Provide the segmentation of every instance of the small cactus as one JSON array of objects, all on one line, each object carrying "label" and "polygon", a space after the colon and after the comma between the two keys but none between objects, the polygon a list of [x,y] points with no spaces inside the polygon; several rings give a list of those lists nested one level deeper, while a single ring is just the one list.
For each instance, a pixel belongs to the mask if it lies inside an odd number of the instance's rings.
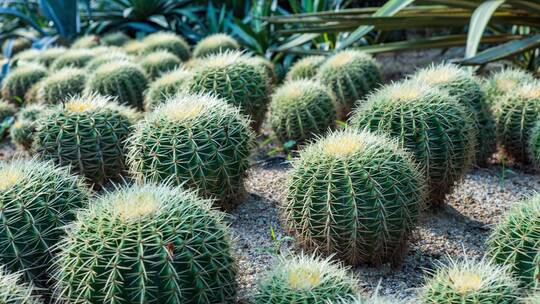
[{"label": "small cactus", "polygon": [[157,51],[143,56],[140,63],[142,67],[146,72],[150,79],[155,79],[164,73],[169,72],[177,68],[181,65],[181,61],[174,55],[167,51]]},{"label": "small cactus", "polygon": [[0,100],[0,123],[1,123],[10,117],[13,117],[17,111],[17,110],[14,105],[11,104],[3,100]]},{"label": "small cactus", "polygon": [[133,57],[121,51],[112,52],[100,55],[97,56],[87,63],[85,67],[85,70],[93,74],[101,65],[108,64],[112,62],[121,61],[134,61]]},{"label": "small cactus", "polygon": [[137,128],[129,140],[129,148],[128,161],[134,174],[141,179],[158,182],[171,180],[175,185],[183,185],[198,191],[201,196],[217,198],[219,204],[226,207],[243,192],[243,178],[249,166],[249,158],[254,139],[247,120],[237,110],[220,99],[206,95],[178,95],[154,110]]},{"label": "small cactus", "polygon": [[40,52],[40,53],[36,58],[37,62],[47,67],[50,67],[53,61],[64,54],[67,50],[66,48],[62,47],[52,47],[44,50]]},{"label": "small cactus", "polygon": [[47,69],[41,65],[28,63],[18,67],[8,74],[2,83],[2,97],[6,100],[18,105],[20,105],[25,102],[25,94],[29,91],[31,87],[42,79],[47,76]]},{"label": "small cactus", "polygon": [[530,137],[528,143],[528,147],[529,157],[533,164],[538,168],[540,168],[540,120],[535,123],[535,124],[533,128],[530,133]]},{"label": "small cactus", "polygon": [[4,269],[0,268],[0,303],[7,304],[40,304],[44,303],[39,297],[35,295],[35,291],[33,286],[25,284],[22,281],[19,273],[7,273]]},{"label": "small cactus", "polygon": [[13,143],[18,147],[23,150],[29,151],[32,145],[33,141],[33,136],[35,132],[37,122],[40,116],[46,109],[44,105],[38,104],[30,104],[23,108],[17,113],[15,123],[11,126],[10,131],[10,136]]},{"label": "small cactus", "polygon": [[72,96],[81,94],[84,90],[86,79],[86,73],[83,69],[69,68],[69,67],[54,72],[40,82],[40,86],[37,93],[37,100],[43,103],[52,104],[62,103],[66,99]]},{"label": "small cactus", "polygon": [[181,68],[174,71],[165,74],[160,77],[151,83],[148,89],[145,94],[144,107],[146,111],[150,111],[159,105],[163,104],[167,100],[173,96],[181,92],[183,88],[192,76],[192,72]]},{"label": "small cactus", "polygon": [[240,45],[235,39],[228,35],[219,33],[220,34],[214,34],[207,37],[198,42],[194,49],[193,54],[194,57],[199,58],[205,57],[209,55],[213,55],[227,51],[232,51],[240,49]]},{"label": "small cactus", "polygon": [[335,126],[336,114],[334,97],[330,91],[324,86],[315,81],[305,80],[299,80],[286,83],[281,87],[277,89],[272,98],[270,105],[269,122],[278,139],[283,143],[291,140],[298,144],[302,144],[315,136],[321,135]]},{"label": "small cactus", "polygon": [[84,49],[73,49],[67,51],[60,55],[51,63],[50,68],[53,71],[62,69],[67,67],[82,68],[96,56],[92,50]]},{"label": "small cactus", "polygon": [[452,97],[447,92],[415,82],[410,81],[403,83],[393,84],[383,88],[368,98],[354,113],[350,120],[352,126],[361,130],[366,128],[373,131],[379,131],[396,138],[402,147],[412,152],[419,163],[425,168],[430,192],[429,197],[432,205],[437,205],[443,202],[446,194],[450,192],[455,182],[460,180],[471,166],[475,151],[475,132],[472,114]]},{"label": "small cactus", "polygon": [[278,77],[274,63],[270,60],[266,59],[265,57],[259,56],[255,56],[250,59],[250,62],[254,65],[262,69],[265,74],[270,81],[270,85],[276,84],[278,81]]},{"label": "small cactus", "polygon": [[189,60],[190,56],[189,46],[185,40],[180,36],[173,33],[165,32],[158,32],[149,35],[142,40],[142,45],[140,48],[140,53],[145,54],[151,53],[157,51],[167,51],[177,56],[180,60],[185,61]]},{"label": "small cactus", "polygon": [[122,32],[113,32],[103,36],[101,39],[101,43],[104,45],[109,46],[123,46],[130,41],[132,40],[129,36]]},{"label": "small cactus", "polygon": [[530,73],[524,70],[520,69],[505,69],[498,72],[492,74],[484,84],[484,88],[487,96],[487,101],[491,106],[495,106],[497,102],[497,99],[503,96],[508,93],[512,92],[515,88],[523,85],[530,82],[534,81],[534,76]]},{"label": "small cactus", "polygon": [[325,62],[326,58],[325,56],[307,56],[297,61],[290,69],[286,76],[288,80],[311,79],[315,77],[321,65]]},{"label": "small cactus", "polygon": [[78,38],[74,41],[72,45],[72,49],[87,49],[96,47],[100,45],[100,39],[101,38],[96,35],[85,35]]},{"label": "small cactus", "polygon": [[7,48],[9,43],[11,43],[11,55],[13,56],[25,50],[30,48],[32,45],[32,41],[29,39],[25,37],[19,37],[15,38],[11,41],[8,39],[5,40],[2,47],[2,53],[5,54],[7,53]]},{"label": "small cactus", "polygon": [[41,52],[37,49],[31,48],[32,49],[27,49],[18,53],[14,56],[13,55],[12,61],[17,61],[19,65],[21,62],[26,63],[31,62],[35,62],[36,57],[38,57],[40,53]]},{"label": "small cactus", "polygon": [[144,45],[141,41],[137,40],[131,40],[122,46],[122,48],[127,54],[134,55],[138,55],[141,51]]},{"label": "small cactus", "polygon": [[223,214],[210,208],[211,202],[201,199],[192,193],[184,191],[177,187],[150,185],[135,185],[129,188],[121,188],[114,192],[106,194],[90,204],[89,209],[81,211],[72,226],[68,228],[67,237],[57,245],[60,251],[55,264],[57,285],[56,292],[60,299],[70,303],[84,302],[89,304],[106,303],[128,304],[135,303],[234,303],[236,291],[236,269],[227,228],[222,222]]},{"label": "small cactus", "polygon": [[386,262],[399,263],[404,255],[409,234],[416,223],[424,204],[425,194],[425,181],[420,170],[412,159],[412,155],[400,149],[396,143],[382,136],[353,130],[333,132],[311,145],[300,151],[299,159],[295,163],[287,185],[286,203],[284,208],[287,227],[296,234],[298,241],[308,249],[315,249],[326,254],[333,254],[351,264],[368,263],[377,265]]}]

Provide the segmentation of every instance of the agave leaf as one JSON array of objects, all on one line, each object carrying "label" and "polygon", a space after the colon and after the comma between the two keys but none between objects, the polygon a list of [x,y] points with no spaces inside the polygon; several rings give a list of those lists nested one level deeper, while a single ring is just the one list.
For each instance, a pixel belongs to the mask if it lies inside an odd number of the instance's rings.
[{"label": "agave leaf", "polygon": [[486,27],[493,14],[506,0],[488,0],[480,5],[474,12],[471,18],[470,22],[465,55],[466,58],[470,58],[476,54],[481,38],[483,35]]},{"label": "agave leaf", "polygon": [[540,34],[530,36],[519,40],[515,40],[490,48],[479,53],[473,57],[464,59],[460,61],[461,64],[466,65],[481,65],[509,57],[540,47]]}]

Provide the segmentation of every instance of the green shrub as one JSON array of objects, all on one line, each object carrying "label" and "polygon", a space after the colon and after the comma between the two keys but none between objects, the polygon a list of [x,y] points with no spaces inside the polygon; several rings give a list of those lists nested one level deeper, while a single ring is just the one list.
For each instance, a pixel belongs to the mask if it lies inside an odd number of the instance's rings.
[{"label": "green shrub", "polygon": [[352,126],[358,129],[366,129],[382,132],[396,138],[402,147],[412,152],[419,163],[425,168],[430,192],[429,196],[431,204],[435,205],[443,203],[446,194],[450,192],[455,182],[461,179],[471,166],[475,150],[475,132],[471,113],[446,92],[410,81],[405,83],[393,84],[382,89],[368,98],[354,113],[350,120]]},{"label": "green shrub", "polygon": [[54,59],[50,65],[50,70],[54,71],[62,69],[67,67],[82,68],[93,59],[96,55],[92,50],[84,49],[73,49],[67,51],[60,55],[55,59]]},{"label": "green shrub", "polygon": [[28,63],[20,66],[16,68],[8,74],[2,82],[2,97],[6,100],[18,105],[20,105],[25,102],[25,95],[30,88],[36,83],[48,75],[46,68],[40,65]]},{"label": "green shrub", "polygon": [[54,72],[40,82],[40,86],[37,93],[37,98],[40,102],[48,104],[54,104],[61,103],[72,96],[81,94],[84,90],[86,79],[86,73],[83,69],[69,68],[69,67]]},{"label": "green shrub", "polygon": [[332,133],[300,151],[299,159],[295,163],[287,185],[285,216],[289,229],[295,233],[298,241],[305,247],[327,254],[333,254],[351,264],[368,263],[376,265],[385,262],[399,263],[404,254],[409,234],[416,223],[424,203],[425,195],[425,182],[419,169],[412,159],[412,155],[400,149],[396,143],[379,135],[351,130],[345,130]]},{"label": "green shrub", "polygon": [[14,105],[11,104],[3,100],[0,100],[0,123],[3,122],[6,118],[13,117],[17,111],[17,110]]},{"label": "green shrub", "polygon": [[130,188],[122,188],[99,198],[90,205],[89,209],[79,213],[76,221],[68,230],[67,236],[58,246],[61,250],[56,263],[56,278],[59,283],[57,291],[61,298],[69,302],[130,304],[135,303],[234,303],[236,288],[236,269],[227,228],[222,222],[223,214],[210,208],[210,202],[199,198],[192,193],[176,188],[152,185],[135,185]]},{"label": "green shrub", "polygon": [[104,45],[109,46],[123,46],[130,41],[132,40],[129,36],[122,32],[113,32],[103,36],[101,39],[101,43]]},{"label": "green shrub", "polygon": [[157,52],[150,53],[144,56],[141,61],[141,65],[146,72],[150,79],[155,79],[164,73],[169,72],[177,68],[181,65],[181,61],[176,56],[171,53],[167,51],[155,51]]},{"label": "green shrub", "polygon": [[192,76],[192,72],[185,69],[179,68],[177,70],[164,74],[150,84],[148,89],[145,93],[144,109],[149,112],[159,105],[163,104],[168,99],[181,92],[183,88]]},{"label": "green shrub", "polygon": [[294,64],[290,69],[286,76],[288,80],[312,79],[316,76],[317,72],[320,67],[326,60],[326,56],[308,56],[301,59],[294,63]]},{"label": "green shrub", "polygon": [[104,54],[97,56],[90,61],[88,63],[85,67],[86,71],[93,73],[101,66],[105,64],[108,64],[112,62],[121,61],[134,61],[134,58],[130,55],[128,55],[122,51],[115,51],[110,53]]},{"label": "green shrub", "polygon": [[157,51],[167,51],[173,54],[183,61],[187,61],[190,57],[190,48],[186,41],[182,37],[177,35],[173,33],[165,32],[158,32],[149,35],[142,40],[142,45],[138,51],[143,54],[151,53]]},{"label": "green shrub", "polygon": [[194,57],[199,58],[220,53],[227,51],[232,51],[240,49],[239,43],[232,37],[226,34],[217,33],[219,34],[214,34],[207,37],[198,42],[194,49],[193,54]]},{"label": "green shrub", "polygon": [[0,303],[7,304],[39,304],[43,303],[39,297],[34,295],[35,293],[33,286],[24,284],[21,281],[20,275],[17,273],[11,274],[0,268]]},{"label": "green shrub", "polygon": [[201,196],[217,198],[220,205],[227,208],[243,191],[243,178],[249,166],[249,158],[254,139],[247,120],[237,110],[220,99],[205,95],[179,95],[155,109],[137,128],[129,140],[129,149],[128,160],[133,173],[141,179],[158,182],[170,180],[174,185],[181,185],[198,191]]},{"label": "green shrub", "polygon": [[526,83],[534,81],[534,76],[528,72],[524,70],[520,69],[504,69],[492,74],[489,78],[484,84],[484,88],[487,96],[487,101],[490,105],[495,106],[497,102],[497,99],[506,94],[512,92],[515,88],[520,86]]},{"label": "green shrub", "polygon": [[100,45],[101,44],[100,39],[101,38],[96,35],[85,35],[76,39],[71,45],[72,49],[87,49],[96,47]]},{"label": "green shrub", "polygon": [[64,54],[67,50],[66,48],[62,47],[52,47],[41,51],[40,53],[36,58],[37,62],[47,67],[50,67],[53,61]]}]

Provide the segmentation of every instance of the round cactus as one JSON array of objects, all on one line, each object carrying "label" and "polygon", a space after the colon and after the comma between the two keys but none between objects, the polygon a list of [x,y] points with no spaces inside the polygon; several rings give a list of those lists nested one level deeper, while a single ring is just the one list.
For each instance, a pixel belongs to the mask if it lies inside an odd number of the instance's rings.
[{"label": "round cactus", "polygon": [[0,123],[4,121],[6,118],[13,117],[15,114],[17,110],[13,105],[3,100],[0,100]]},{"label": "round cactus", "polygon": [[25,37],[19,37],[15,38],[11,38],[14,40],[6,39],[4,42],[2,48],[2,53],[5,54],[7,53],[7,48],[10,42],[11,44],[11,54],[12,56],[17,54],[25,50],[30,48],[32,45],[32,41],[29,39]]},{"label": "round cactus", "polygon": [[90,93],[95,92],[102,95],[114,97],[121,104],[128,105],[142,110],[144,98],[144,92],[148,85],[148,81],[144,72],[139,66],[134,63],[127,61],[116,61],[100,66],[91,77],[87,80],[85,92]]},{"label": "round cactus", "polygon": [[419,302],[425,304],[445,303],[452,304],[502,303],[507,304],[518,304],[519,290],[518,284],[511,276],[508,267],[503,267],[492,264],[485,260],[478,261],[465,259],[459,261],[451,260],[447,263],[438,267],[427,281],[425,285],[421,290],[419,297]]},{"label": "round cactus", "polygon": [[122,48],[127,54],[134,55],[138,55],[141,51],[143,47],[144,44],[141,41],[137,40],[132,40],[123,45]]},{"label": "round cactus", "polygon": [[283,143],[292,140],[298,144],[302,144],[315,136],[323,134],[327,131],[335,126],[336,114],[334,97],[325,86],[314,81],[308,80],[289,81],[281,87],[273,94],[270,106],[269,122],[278,139]]},{"label": "round cactus", "polygon": [[121,61],[133,61],[133,57],[121,51],[114,51],[116,52],[112,52],[105,54],[104,54],[97,56],[90,61],[89,61],[85,67],[86,71],[93,73],[101,66],[105,64],[108,64],[112,62]]},{"label": "round cactus", "polygon": [[238,52],[220,54],[207,56],[204,60],[200,60],[198,65],[193,72],[194,74],[188,86],[188,91],[195,93],[208,93],[213,94],[240,108],[241,112],[251,118],[253,129],[258,130],[264,118],[269,101],[269,80],[266,75],[260,68],[252,64],[250,58]]},{"label": "round cactus", "polygon": [[257,293],[255,295],[255,304],[302,304],[306,303],[315,304],[322,304],[333,303],[345,298],[352,299],[357,291],[358,282],[347,273],[347,269],[336,263],[332,262],[329,258],[325,259],[319,258],[315,256],[307,256],[303,254],[299,256],[280,256],[277,266],[260,281]]},{"label": "round cactus", "polygon": [[416,222],[424,203],[425,195],[425,181],[421,172],[409,153],[400,149],[397,144],[383,136],[351,130],[333,132],[301,151],[298,159],[295,163],[287,185],[285,216],[289,229],[296,234],[298,240],[304,247],[328,254],[333,254],[351,264],[368,263],[376,265],[385,262],[399,263],[405,252],[408,236]]},{"label": "round cactus", "polygon": [[540,110],[540,81],[524,85],[516,88],[507,94],[499,98],[495,113],[497,128],[497,135],[499,142],[507,153],[516,160],[526,163],[530,161],[528,151],[529,141],[532,129],[539,118]]},{"label": "round cactus", "polygon": [[348,113],[352,110],[356,102],[363,99],[369,93],[377,88],[382,79],[377,62],[371,56],[359,51],[347,50],[339,52],[325,61],[318,70],[316,77],[321,83],[328,85],[334,93],[338,102],[338,116],[343,119],[347,117]]},{"label": "round cactus", "polygon": [[461,179],[471,166],[475,151],[475,131],[472,115],[469,111],[446,92],[414,82],[405,82],[391,85],[383,88],[369,97],[367,101],[356,110],[350,121],[352,126],[359,129],[377,130],[396,138],[402,147],[412,152],[416,160],[425,168],[430,192],[429,197],[432,205],[437,205],[443,202],[446,194],[450,192],[455,182]]},{"label": "round cactus", "polygon": [[39,297],[35,295],[35,291],[33,286],[22,283],[21,279],[20,274],[16,273],[10,274],[0,267],[0,303],[9,304],[40,304],[44,303]]},{"label": "round cactus", "polygon": [[66,99],[72,96],[77,95],[82,93],[84,89],[86,80],[86,73],[83,69],[69,68],[69,67],[54,72],[43,80],[41,82],[37,94],[37,98],[40,102],[48,104],[54,104],[61,103]]},{"label": "round cactus", "polygon": [[37,56],[38,57],[40,53],[40,51],[36,49],[31,48],[33,49],[27,49],[18,53],[17,54],[13,56],[12,60],[14,61],[21,62],[34,62]]},{"label": "round cactus", "polygon": [[129,141],[128,161],[132,170],[139,178],[158,182],[170,180],[176,185],[183,185],[198,191],[201,196],[216,198],[221,206],[226,207],[243,191],[243,178],[249,166],[249,157],[254,139],[247,120],[233,107],[221,100],[207,95],[179,95],[159,107],[139,125]]},{"label": "round cactus", "polygon": [[74,50],[69,50],[65,52],[56,58],[50,65],[50,69],[54,71],[55,70],[59,70],[67,67],[82,68],[96,56],[93,51],[86,49],[72,49]]},{"label": "round cactus", "polygon": [[503,219],[494,230],[488,242],[489,246],[488,252],[493,258],[496,263],[510,266],[515,276],[524,284],[533,287],[540,287],[540,196],[536,196],[522,202],[509,211]]},{"label": "round cactus", "polygon": [[100,39],[101,38],[96,35],[85,35],[78,38],[74,41],[72,45],[72,49],[86,49],[96,47],[100,45]]},{"label": "round cactus", "polygon": [[58,246],[61,250],[56,263],[57,294],[67,302],[102,303],[114,302],[119,304],[138,303],[233,303],[236,291],[236,268],[227,229],[222,222],[223,214],[210,208],[210,201],[202,200],[192,193],[176,188],[152,185],[134,186],[130,188],[123,188],[98,198],[88,209],[79,213],[67,236]]},{"label": "round cactus", "polygon": [[193,56],[197,58],[201,58],[210,55],[221,53],[230,50],[232,51],[240,49],[240,45],[235,39],[228,35],[219,33],[220,34],[214,34],[207,37],[198,42],[193,51]]},{"label": "round cactus", "polygon": [[497,150],[496,141],[496,131],[494,118],[486,101],[485,95],[480,85],[472,75],[465,70],[454,65],[448,64],[436,65],[419,71],[413,77],[414,80],[445,90],[459,102],[473,113],[474,123],[476,131],[476,151],[475,160],[477,164],[485,165],[488,158],[492,156]]},{"label": "round cactus", "polygon": [[37,129],[34,138],[34,149],[42,158],[54,160],[58,164],[71,166],[73,171],[85,176],[94,183],[100,185],[108,179],[118,177],[125,169],[125,141],[129,134],[132,123],[131,119],[118,110],[119,105],[111,106],[112,102],[108,98],[94,95],[73,97],[61,105],[55,107],[43,114],[37,125]]},{"label": "round cactus", "polygon": [[24,150],[30,150],[33,142],[33,135],[35,131],[37,122],[40,116],[46,109],[44,105],[38,104],[32,104],[24,107],[17,113],[15,123],[11,126],[10,131],[10,136],[13,143],[18,147]]},{"label": "round cactus", "polygon": [[58,168],[49,163],[32,160],[18,160],[10,162],[0,162],[0,170],[2,178],[0,182],[0,202],[2,218],[0,222],[0,263],[6,265],[7,269],[12,272],[22,271],[25,280],[30,281],[41,287],[45,286],[48,279],[47,270],[51,263],[53,252],[51,248],[63,235],[62,227],[74,219],[74,210],[85,206],[89,196],[89,191],[83,184],[81,180],[71,175],[62,168]]},{"label": "round cactus", "polygon": [[170,52],[176,56],[183,61],[187,61],[190,57],[189,45],[187,43],[183,38],[173,33],[163,32],[157,32],[149,35],[142,40],[142,45],[139,50],[142,54],[146,54],[161,50]]},{"label": "round cactus", "polygon": [[150,79],[155,79],[161,75],[177,68],[180,66],[181,62],[176,56],[172,54],[167,51],[155,51],[157,52],[150,53],[144,56],[141,61],[141,65],[146,72]]},{"label": "round cactus", "polygon": [[315,77],[320,66],[325,62],[326,58],[325,56],[307,56],[297,61],[290,69],[286,76],[288,80],[311,79]]},{"label": "round cactus", "polygon": [[49,67],[52,63],[55,60],[62,55],[68,50],[63,47],[53,47],[44,50],[40,52],[40,53],[36,58],[37,62],[44,65],[44,66]]},{"label": "round cactus", "polygon": [[148,89],[145,94],[144,107],[146,111],[151,111],[157,106],[164,103],[167,100],[173,96],[181,92],[183,88],[192,76],[192,72],[181,68],[174,71],[165,74],[151,83]]},{"label": "round cactus", "polygon": [[515,88],[527,83],[534,81],[534,76],[530,73],[524,70],[518,69],[505,69],[491,75],[489,79],[484,83],[484,87],[487,97],[487,101],[490,105],[495,106],[497,102],[497,99],[506,94],[513,91]]},{"label": "round cactus", "polygon": [[19,105],[25,102],[25,95],[30,88],[36,83],[48,75],[46,68],[40,65],[28,63],[18,67],[8,74],[2,83],[2,97],[7,100],[15,104]]},{"label": "round cactus", "polygon": [[129,36],[122,32],[113,32],[103,36],[101,39],[101,43],[104,45],[109,46],[123,46],[130,41],[132,40]]},{"label": "round cactus", "polygon": [[270,81],[270,85],[272,85],[278,82],[278,76],[276,72],[276,68],[273,62],[261,56],[256,56],[252,58],[251,57],[250,61],[252,64],[262,69],[263,73],[265,73],[267,77]]},{"label": "round cactus", "polygon": [[534,126],[530,133],[530,137],[528,143],[529,153],[529,157],[533,164],[538,168],[540,168],[540,121],[537,121]]}]

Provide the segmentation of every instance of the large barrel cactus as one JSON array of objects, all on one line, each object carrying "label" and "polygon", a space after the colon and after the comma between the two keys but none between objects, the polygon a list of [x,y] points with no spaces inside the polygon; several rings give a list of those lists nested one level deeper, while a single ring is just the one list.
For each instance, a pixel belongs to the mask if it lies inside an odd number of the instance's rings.
[{"label": "large barrel cactus", "polygon": [[270,89],[272,89],[272,86],[278,82],[278,77],[275,64],[270,60],[262,56],[255,56],[250,58],[249,62],[262,70],[269,80]]},{"label": "large barrel cactus", "polygon": [[2,82],[2,97],[6,100],[18,105],[20,105],[25,102],[25,95],[32,86],[47,76],[47,71],[45,67],[38,64],[26,63],[16,68],[8,74]]},{"label": "large barrel cactus", "polygon": [[41,51],[37,57],[34,59],[38,62],[44,65],[44,66],[49,67],[52,63],[55,60],[59,57],[63,55],[67,50],[66,48],[62,47],[52,47]]},{"label": "large barrel cactus", "polygon": [[73,49],[65,52],[57,57],[50,65],[50,69],[54,71],[55,70],[59,70],[68,67],[82,68],[97,55],[91,50],[85,49]]},{"label": "large barrel cactus", "polygon": [[178,304],[219,303],[234,303],[236,288],[236,268],[232,253],[227,227],[222,223],[223,214],[210,208],[210,202],[199,198],[192,193],[176,188],[152,185],[135,185],[130,188],[122,188],[101,197],[91,203],[89,209],[79,213],[75,222],[68,230],[67,237],[57,245],[61,251],[57,257],[55,277],[58,282],[57,296],[71,303],[116,303],[121,304],[144,303]]},{"label": "large barrel cactus", "polygon": [[84,69],[90,73],[94,73],[99,67],[105,64],[108,64],[112,62],[121,61],[134,61],[134,58],[130,55],[127,54],[122,51],[116,51],[112,52],[97,56],[88,62]]},{"label": "large barrel cactus", "polygon": [[530,73],[522,69],[504,69],[491,75],[484,84],[484,89],[486,93],[487,97],[487,102],[492,106],[496,106],[498,99],[502,96],[513,91],[516,88],[530,82],[534,81],[534,76]]},{"label": "large barrel cactus", "polygon": [[2,178],[0,182],[0,242],[0,262],[11,272],[22,272],[25,280],[33,282],[42,287],[46,285],[48,278],[47,268],[51,265],[53,254],[51,247],[62,237],[63,231],[59,229],[74,219],[74,211],[78,208],[84,207],[89,196],[89,192],[80,179],[70,175],[64,168],[58,168],[47,162],[40,162],[33,160],[17,160],[10,162],[0,162],[0,171]]},{"label": "large barrel cactus", "polygon": [[235,39],[228,35],[219,33],[218,34],[214,34],[207,37],[198,42],[194,49],[193,54],[194,57],[199,58],[204,57],[210,55],[216,54],[231,50],[231,51],[239,49],[240,47],[239,43]]},{"label": "large barrel cactus", "polygon": [[540,121],[536,122],[533,128],[530,133],[530,139],[529,137],[528,145],[529,157],[532,163],[538,168],[540,168]]},{"label": "large barrel cactus", "polygon": [[475,151],[475,131],[472,115],[469,111],[446,92],[414,82],[405,82],[391,85],[383,88],[371,97],[356,110],[350,121],[352,126],[358,129],[369,129],[375,131],[380,131],[396,138],[402,147],[412,152],[416,160],[425,168],[430,192],[429,196],[431,204],[436,205],[442,203],[447,193],[451,191],[455,182],[461,179],[471,166]]},{"label": "large barrel cactus", "polygon": [[217,198],[224,208],[241,194],[243,189],[243,178],[249,166],[249,157],[253,142],[253,136],[247,120],[233,107],[222,100],[206,95],[180,95],[160,106],[139,125],[130,139],[128,161],[133,172],[142,179],[160,182],[169,180],[177,185],[183,185],[198,191],[201,196]]},{"label": "large barrel cactus", "polygon": [[71,45],[72,49],[85,49],[97,47],[101,44],[100,41],[100,37],[96,35],[90,34],[92,35],[85,35],[81,36],[74,41]]},{"label": "large barrel cactus", "polygon": [[147,74],[150,79],[155,79],[164,73],[172,71],[180,66],[181,62],[176,56],[171,53],[167,51],[155,51],[157,52],[150,53],[144,56],[141,61],[141,65]]},{"label": "large barrel cactus", "polygon": [[9,273],[0,267],[0,303],[7,304],[40,304],[45,303],[36,295],[36,290],[30,285],[24,284],[19,273]]},{"label": "large barrel cactus", "polygon": [[14,105],[3,100],[0,100],[0,123],[1,123],[10,117],[13,117],[17,111],[17,109]]},{"label": "large barrel cactus", "polygon": [[180,68],[176,70],[163,75],[151,83],[148,89],[145,93],[144,107],[146,111],[150,111],[160,105],[173,96],[181,92],[184,87],[192,76],[192,71]]},{"label": "large barrel cactus", "polygon": [[180,60],[185,61],[189,60],[191,55],[189,50],[189,46],[185,40],[181,37],[173,33],[163,32],[158,32],[149,35],[142,40],[142,44],[137,51],[143,54],[151,53],[157,51],[167,51],[177,56]]},{"label": "large barrel cactus", "polygon": [[412,155],[400,149],[396,143],[384,137],[367,132],[359,132],[351,130],[333,132],[301,151],[298,159],[295,163],[287,185],[285,216],[289,229],[296,234],[296,238],[304,247],[328,254],[333,254],[351,264],[367,263],[376,265],[385,262],[400,263],[405,251],[409,234],[416,223],[425,201],[425,182],[422,173],[412,159]]},{"label": "large barrel cactus", "polygon": [[325,56],[318,56],[312,55],[314,56],[308,56],[301,59],[296,62],[291,67],[286,76],[288,80],[311,79],[315,77],[317,73],[320,66],[325,62],[326,58]]},{"label": "large barrel cactus", "polygon": [[123,32],[118,31],[120,32],[112,32],[103,36],[100,40],[100,41],[103,45],[110,46],[122,46],[131,41],[131,38]]},{"label": "large barrel cactus", "polygon": [[81,94],[85,87],[86,77],[86,73],[83,69],[69,68],[64,68],[53,73],[41,81],[37,94],[37,100],[46,104],[53,104],[62,103],[66,99],[72,96]]},{"label": "large barrel cactus", "polygon": [[16,115],[15,123],[11,126],[10,131],[10,136],[13,143],[18,147],[23,150],[30,150],[33,142],[33,137],[40,115],[45,112],[46,108],[44,105],[38,104],[30,104],[21,109]]},{"label": "large barrel cactus", "polygon": [[125,169],[125,141],[129,134],[133,120],[119,110],[119,105],[114,106],[108,98],[94,95],[74,96],[63,104],[55,107],[43,114],[37,125],[33,148],[43,159],[52,159],[58,164],[71,167],[73,171],[85,176],[91,181],[99,185],[103,184],[106,180],[118,177]]}]

